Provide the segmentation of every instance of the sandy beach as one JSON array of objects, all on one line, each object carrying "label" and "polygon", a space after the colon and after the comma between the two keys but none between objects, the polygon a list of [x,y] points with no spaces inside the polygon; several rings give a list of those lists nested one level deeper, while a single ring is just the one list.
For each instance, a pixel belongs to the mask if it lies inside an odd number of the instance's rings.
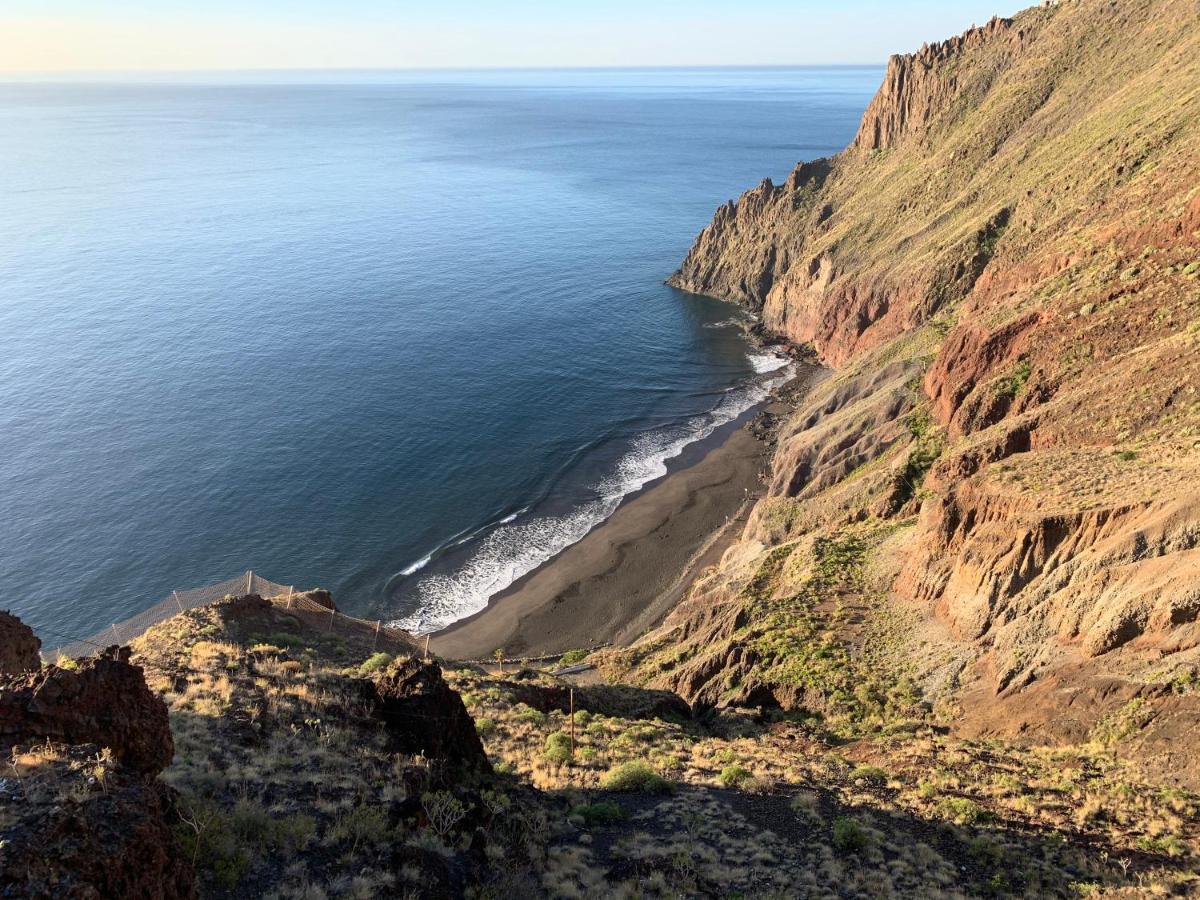
[{"label": "sandy beach", "polygon": [[502,647],[508,657],[543,655],[608,643],[627,644],[658,623],[677,600],[695,573],[716,561],[742,528],[749,504],[762,489],[762,475],[769,464],[772,430],[763,424],[787,413],[797,392],[806,389],[816,370],[801,363],[798,376],[779,390],[772,399],[748,413],[694,464],[678,469],[626,500],[608,520],[585,537],[490,600],[487,608],[432,635],[431,649],[441,657],[480,660]]}]

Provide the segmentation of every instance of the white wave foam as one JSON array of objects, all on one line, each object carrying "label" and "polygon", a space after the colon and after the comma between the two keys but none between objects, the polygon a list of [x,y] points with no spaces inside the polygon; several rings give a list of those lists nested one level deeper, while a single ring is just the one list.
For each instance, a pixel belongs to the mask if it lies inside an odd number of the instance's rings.
[{"label": "white wave foam", "polygon": [[[792,376],[791,368],[769,378],[761,378],[728,391],[712,411],[681,424],[641,435],[619,461],[613,474],[594,486],[599,497],[560,517],[543,516],[517,522],[520,512],[506,518],[471,551],[467,560],[453,573],[426,575],[416,587],[417,611],[392,623],[413,633],[433,632],[486,607],[489,599],[587,535],[615,512],[625,497],[668,472],[667,462],[680,455],[689,444],[702,440],[766,398],[772,390]],[[764,372],[777,372],[791,361],[785,358]],[[780,358],[772,354],[772,362]]]},{"label": "white wave foam", "polygon": [[522,514],[528,510],[527,506],[503,518],[499,522],[499,524],[507,524],[514,521]]},{"label": "white wave foam", "polygon": [[405,576],[413,574],[426,566],[432,560],[433,554],[432,552],[408,566],[400,570],[400,575]]},{"label": "white wave foam", "polygon": [[757,374],[766,374],[782,368],[791,362],[791,358],[785,354],[769,350],[758,350],[747,354],[748,360]]},{"label": "white wave foam", "polygon": [[740,327],[747,324],[747,319],[737,317],[714,322],[706,323],[701,327],[708,329],[714,329],[736,327]]}]

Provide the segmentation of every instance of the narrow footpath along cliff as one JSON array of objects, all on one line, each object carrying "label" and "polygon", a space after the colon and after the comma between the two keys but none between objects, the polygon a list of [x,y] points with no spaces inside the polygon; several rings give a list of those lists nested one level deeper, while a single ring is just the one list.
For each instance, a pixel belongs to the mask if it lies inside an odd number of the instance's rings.
[{"label": "narrow footpath along cliff", "polygon": [[670,282],[685,290],[735,300],[761,315],[765,328],[812,347],[836,373],[782,431],[770,486],[738,543],[653,635],[612,660],[613,669],[711,704],[752,703],[862,717],[918,699],[962,734],[1007,736],[1034,743],[1117,733],[1116,751],[1196,788],[1200,781],[1195,749],[1178,738],[1200,736],[1200,152],[1200,5],[1192,0],[1076,0],[1029,10],[893,60],[852,145],[835,158],[800,164],[781,186],[767,181],[719,209]]}]

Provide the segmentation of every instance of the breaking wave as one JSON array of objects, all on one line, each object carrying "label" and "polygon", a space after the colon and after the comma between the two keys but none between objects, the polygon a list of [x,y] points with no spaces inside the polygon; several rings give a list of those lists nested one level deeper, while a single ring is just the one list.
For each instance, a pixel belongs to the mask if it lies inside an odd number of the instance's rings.
[{"label": "breaking wave", "polygon": [[485,608],[489,599],[586,536],[615,512],[624,498],[668,473],[668,461],[679,456],[688,445],[704,439],[760,402],[794,375],[790,358],[770,351],[756,350],[747,355],[758,377],[725,392],[712,410],[677,424],[640,434],[610,473],[592,486],[593,498],[563,515],[525,515],[527,508],[451,541],[400,572],[403,577],[414,574],[449,549],[480,538],[463,563],[450,572],[424,574],[412,589],[416,611],[391,623],[416,634],[435,631]]}]

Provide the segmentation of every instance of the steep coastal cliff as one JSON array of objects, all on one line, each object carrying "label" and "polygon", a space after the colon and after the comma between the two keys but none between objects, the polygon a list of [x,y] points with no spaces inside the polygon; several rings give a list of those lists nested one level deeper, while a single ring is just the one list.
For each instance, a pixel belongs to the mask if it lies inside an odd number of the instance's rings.
[{"label": "steep coastal cliff", "polygon": [[[1200,697],[1171,687],[1196,683],[1200,655],[1200,30],[1200,6],[1190,0],[1074,1],[1029,10],[892,61],[851,147],[835,158],[800,165],[782,186],[766,181],[718,211],[670,282],[681,288],[738,301],[761,315],[765,328],[812,347],[836,374],[783,431],[770,483],[739,543],[657,632],[623,661],[650,681],[708,702],[771,702],[790,708],[855,709],[838,693],[846,687],[785,664],[776,644],[813,628],[847,650],[849,660],[886,655],[931,701],[950,704],[962,733],[1008,734],[1038,741],[1079,736],[1135,699],[1153,709],[1129,750],[1197,782],[1194,756],[1171,747],[1171,737],[1200,730]],[[820,574],[830,548],[852,546],[851,565]],[[871,617],[906,620],[886,634],[868,635]],[[857,606],[866,624],[850,625],[834,606]],[[872,663],[860,678],[891,679]]]},{"label": "steep coastal cliff", "polygon": [[[625,646],[521,660],[432,661],[407,634],[352,619],[345,630],[328,592],[232,596],[158,622],[128,647],[42,665],[37,636],[15,617],[0,613],[0,747],[11,764],[0,776],[0,896],[28,897],[508,898],[675,897],[931,898],[1200,896],[1200,137],[1200,5],[1194,0],[1079,0],[1027,11],[894,60],[852,146],[835,158],[801,164],[781,187],[767,182],[719,209],[672,280],[679,287],[735,300],[759,314],[766,329],[813,348],[828,367],[776,398],[763,429],[774,449],[759,498],[742,507],[671,582],[666,620]],[[598,594],[557,593],[536,627],[551,630]],[[632,620],[635,632],[667,606],[654,601]],[[682,527],[669,512],[654,530]],[[559,633],[589,637],[576,621]]]}]

